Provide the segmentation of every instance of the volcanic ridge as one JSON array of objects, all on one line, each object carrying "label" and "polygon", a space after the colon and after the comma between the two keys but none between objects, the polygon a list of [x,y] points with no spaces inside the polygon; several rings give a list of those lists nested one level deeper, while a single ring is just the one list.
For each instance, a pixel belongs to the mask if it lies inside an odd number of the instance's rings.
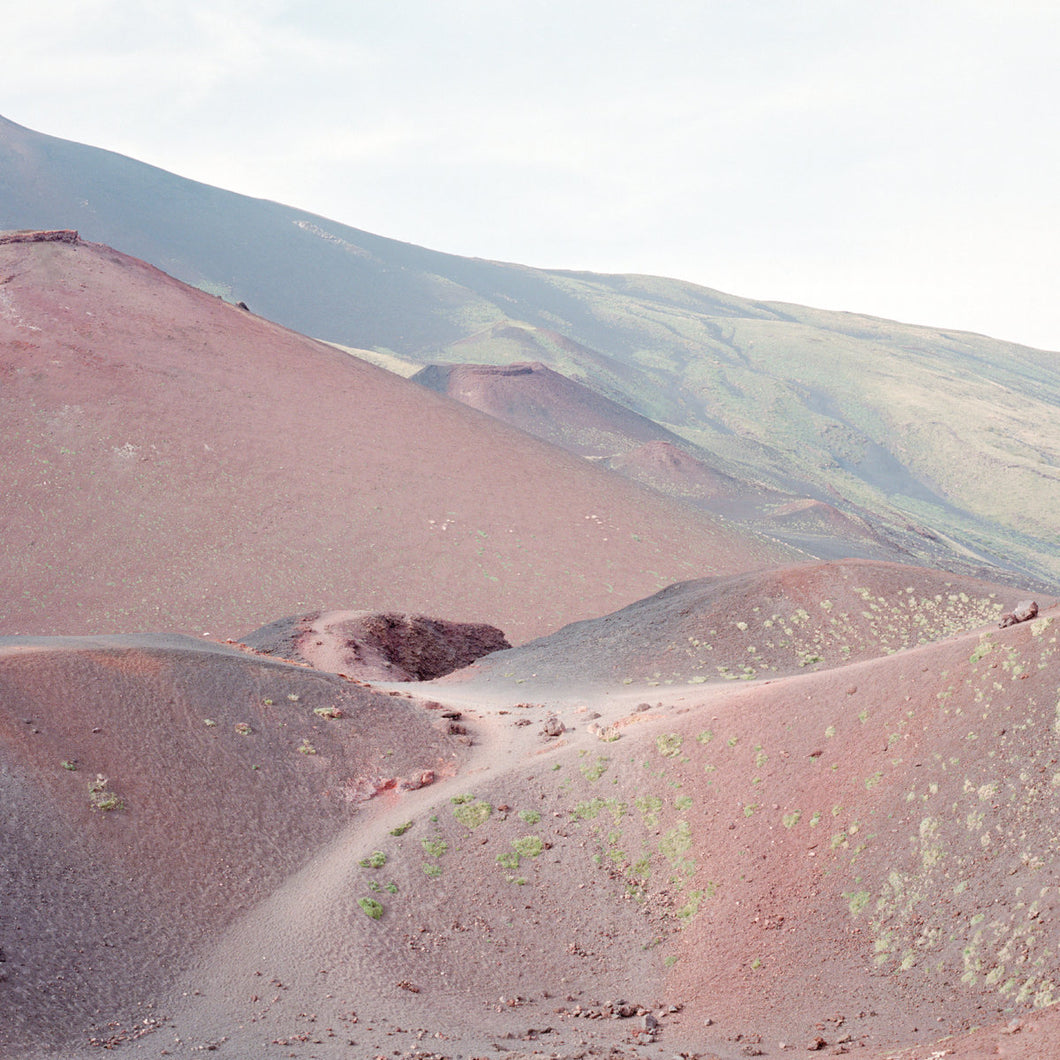
[{"label": "volcanic ridge", "polygon": [[[112,1050],[133,1056],[564,1060],[719,1060],[809,1052],[914,1060],[1052,1056],[1060,1052],[1060,644],[1060,602],[1037,582],[1032,610],[1020,575],[953,541],[954,570],[919,565],[868,509],[778,475],[767,481],[702,444],[535,360],[429,369],[416,381],[399,377],[65,229],[0,235],[0,487],[6,500],[0,590],[0,792],[5,808],[0,885],[0,1055],[30,1060],[82,1060]],[[478,336],[569,353],[589,348],[539,326],[493,324]]]}]

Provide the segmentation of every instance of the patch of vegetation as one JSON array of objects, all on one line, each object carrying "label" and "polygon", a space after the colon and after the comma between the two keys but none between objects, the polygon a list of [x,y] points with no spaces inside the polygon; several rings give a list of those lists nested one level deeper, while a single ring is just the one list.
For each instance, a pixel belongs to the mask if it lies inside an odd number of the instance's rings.
[{"label": "patch of vegetation", "polygon": [[687,821],[681,820],[661,838],[659,845],[660,852],[676,867],[683,868],[687,866],[684,856],[691,848],[691,830]]},{"label": "patch of vegetation", "polygon": [[403,835],[412,828],[413,822],[410,820],[390,830],[390,835],[397,837]]},{"label": "patch of vegetation", "polygon": [[493,813],[493,805],[483,800],[462,801],[454,807],[453,814],[457,821],[470,830],[474,830],[486,822]]},{"label": "patch of vegetation", "polygon": [[531,810],[522,810],[518,815],[523,822],[530,824],[536,824],[541,820],[541,816],[539,812]]},{"label": "patch of vegetation", "polygon": [[680,753],[683,741],[682,737],[679,734],[673,733],[659,735],[656,739],[656,745],[660,754],[665,757],[675,757]]},{"label": "patch of vegetation", "polygon": [[363,897],[358,900],[358,904],[367,917],[373,920],[378,920],[383,916],[384,908],[382,904],[376,899],[369,897]]},{"label": "patch of vegetation", "polygon": [[383,867],[387,861],[387,855],[382,851],[377,850],[359,861],[360,866],[366,868],[377,869]]},{"label": "patch of vegetation", "polygon": [[[513,871],[518,868],[522,859],[538,857],[544,849],[544,844],[540,837],[535,835],[528,835],[511,841],[512,850],[501,854],[496,857],[497,863],[503,868]],[[519,883],[513,877],[509,876],[509,881]]]},{"label": "patch of vegetation", "polygon": [[676,915],[683,925],[687,924],[695,916],[699,909],[701,901],[705,895],[705,890],[695,890],[689,893],[688,901],[682,907],[677,910]]},{"label": "patch of vegetation", "polygon": [[650,827],[655,827],[658,822],[658,813],[662,808],[662,800],[656,796],[650,795],[643,795],[637,797],[634,801],[637,808],[643,816],[646,824]]},{"label": "patch of vegetation", "polygon": [[540,855],[544,848],[543,842],[539,836],[533,835],[528,835],[512,841],[511,844],[514,849],[516,854],[521,858],[534,858]]},{"label": "patch of vegetation", "polygon": [[253,733],[253,729],[249,723],[242,722],[236,724],[234,728],[236,733],[242,736],[248,736]]},{"label": "patch of vegetation", "polygon": [[438,858],[442,857],[448,850],[448,844],[445,840],[438,838],[433,839],[429,838],[425,838],[421,840],[422,849],[429,857]]},{"label": "patch of vegetation", "polygon": [[96,778],[88,786],[89,798],[93,809],[106,812],[124,809],[124,803],[120,796],[108,787],[109,781],[103,774],[97,774]]},{"label": "patch of vegetation", "polygon": [[[585,820],[592,820],[605,810],[609,811],[617,823],[627,812],[626,804],[614,798],[594,798],[580,803],[574,808],[573,816]],[[658,807],[661,808],[661,800]]]},{"label": "patch of vegetation", "polygon": [[297,750],[301,753],[307,755],[315,755],[317,752],[315,748],[306,737],[303,739]]},{"label": "patch of vegetation", "polygon": [[338,719],[344,716],[343,712],[340,708],[333,706],[314,707],[314,714],[322,718],[330,720]]},{"label": "patch of vegetation", "polygon": [[606,757],[602,756],[598,756],[593,764],[584,763],[581,767],[581,771],[586,778],[591,782],[595,782],[605,773],[609,766],[610,760]]},{"label": "patch of vegetation", "polygon": [[849,909],[852,917],[858,917],[869,902],[871,897],[870,892],[863,890],[858,892],[846,893],[843,896],[849,900]]}]

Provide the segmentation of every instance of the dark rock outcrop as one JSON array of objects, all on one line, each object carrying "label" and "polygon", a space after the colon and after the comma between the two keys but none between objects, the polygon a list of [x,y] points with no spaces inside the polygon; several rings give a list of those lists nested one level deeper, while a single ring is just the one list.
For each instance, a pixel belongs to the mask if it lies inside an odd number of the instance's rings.
[{"label": "dark rock outcrop", "polygon": [[998,626],[1003,628],[1035,618],[1038,613],[1038,603],[1033,600],[1026,600],[1018,603],[1012,611],[1002,615]]},{"label": "dark rock outcrop", "polygon": [[274,655],[364,680],[409,681],[430,681],[465,667],[485,655],[511,647],[502,631],[490,625],[449,621],[425,616],[391,612],[343,611],[296,616],[278,620],[246,636],[241,642],[257,652]]},{"label": "dark rock outcrop", "polygon": [[17,230],[0,232],[0,244],[29,243],[56,242],[71,244],[79,243],[79,233],[75,230]]}]

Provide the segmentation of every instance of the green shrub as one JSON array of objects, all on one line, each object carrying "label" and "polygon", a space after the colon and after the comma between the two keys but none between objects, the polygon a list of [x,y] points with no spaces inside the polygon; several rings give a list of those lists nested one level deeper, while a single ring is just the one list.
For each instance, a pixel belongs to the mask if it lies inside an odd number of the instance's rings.
[{"label": "green shrub", "polygon": [[457,821],[472,831],[487,821],[492,814],[493,808],[491,804],[482,800],[478,800],[470,802],[462,800],[454,807],[453,814]]},{"label": "green shrub", "polygon": [[358,900],[358,904],[362,910],[370,919],[379,920],[382,916],[384,912],[384,907],[378,900],[368,897],[363,897]]}]

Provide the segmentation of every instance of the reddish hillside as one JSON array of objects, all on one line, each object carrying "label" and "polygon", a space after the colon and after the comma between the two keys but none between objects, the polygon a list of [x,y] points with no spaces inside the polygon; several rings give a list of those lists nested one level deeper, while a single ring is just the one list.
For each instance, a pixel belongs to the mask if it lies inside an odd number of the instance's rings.
[{"label": "reddish hillside", "polygon": [[517,682],[529,690],[576,685],[651,687],[752,679],[816,671],[887,655],[997,621],[1013,591],[1006,587],[944,572],[875,561],[849,560],[800,566],[676,584],[610,615],[578,622],[534,642],[483,658],[472,668],[452,676],[453,681]]},{"label": "reddish hillside", "polygon": [[0,565],[0,633],[99,633],[148,628],[232,635],[285,614],[340,608],[420,612],[497,625],[515,642],[637,598],[679,578],[746,569],[782,561],[790,552],[682,509],[597,468],[424,389],[204,294],[109,248],[77,242],[30,242],[0,244],[0,492],[4,497],[4,553]]},{"label": "reddish hillside", "polygon": [[411,377],[414,381],[538,437],[583,456],[608,457],[625,453],[648,442],[680,443],[680,439],[653,421],[568,378],[539,362],[501,365],[430,365]]},{"label": "reddish hillside", "polygon": [[[585,686],[446,679],[386,695],[331,675],[180,637],[0,641],[0,766],[7,859],[1,895],[0,1053],[81,1060],[122,1041],[143,1055],[279,1055],[300,1060],[382,1055],[409,1060],[486,1056],[576,1058],[739,1057],[809,1051],[908,1060],[1054,1056],[1060,1033],[1050,1009],[1060,991],[1060,852],[1050,823],[1060,812],[1057,754],[1057,606],[1046,599],[1036,620],[999,630],[988,587],[954,581],[937,601],[942,576],[887,564],[813,565],[662,596],[621,614],[625,636],[596,644],[610,663],[630,673],[656,662],[665,636],[702,623],[733,619],[728,647],[798,615],[793,634],[829,645],[841,618],[851,652],[747,682]],[[540,675],[560,675],[592,657],[565,632],[532,645]]]},{"label": "reddish hillside", "polygon": [[[821,501],[787,493],[714,465],[709,456],[661,425],[536,361],[505,364],[430,365],[411,377],[414,381],[573,453],[587,457],[667,497],[678,499],[699,509],[738,522],[753,533],[763,533],[820,558],[855,556],[883,559],[907,558],[892,543],[888,543],[865,521]],[[524,337],[524,329],[511,328],[517,338]],[[505,332],[493,328],[489,334],[502,338]]]},{"label": "reddish hillside", "polygon": [[66,1043],[128,1035],[166,1016],[158,999],[227,924],[265,898],[324,843],[344,830],[367,802],[383,792],[391,799],[454,774],[467,751],[465,741],[442,730],[440,717],[405,698],[378,693],[340,678],[183,637],[0,638],[0,795],[5,806],[0,881],[0,1056],[29,1056],[31,1047]]}]

